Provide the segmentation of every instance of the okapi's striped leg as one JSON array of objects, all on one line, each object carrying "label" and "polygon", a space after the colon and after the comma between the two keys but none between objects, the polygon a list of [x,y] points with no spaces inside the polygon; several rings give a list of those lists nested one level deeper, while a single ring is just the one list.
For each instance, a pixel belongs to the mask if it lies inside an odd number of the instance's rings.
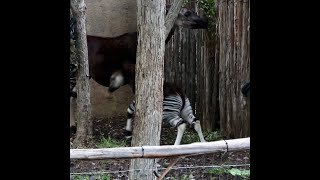
[{"label": "okapi's striped leg", "polygon": [[186,128],[186,123],[181,123],[183,124],[178,125],[177,130],[178,128],[177,136],[175,142],[174,146],[175,145],[180,145],[182,138],[183,135]]},{"label": "okapi's striped leg", "polygon": [[132,122],[135,109],[135,101],[133,101],[129,106],[127,110],[127,121],[125,129],[126,130],[125,135],[127,136],[131,136],[132,134]]},{"label": "okapi's striped leg", "polygon": [[199,137],[201,142],[206,142],[203,135],[200,123],[200,121],[196,119],[195,115],[194,114],[192,109],[191,104],[188,98],[187,99],[186,97],[185,102],[183,109],[182,109],[180,114],[183,119],[187,122],[193,126]]},{"label": "okapi's striped leg", "polygon": [[70,134],[75,134],[76,132],[76,126],[75,111],[76,101],[75,103],[77,96],[76,89],[76,85],[74,85],[70,92]]},{"label": "okapi's striped leg", "polygon": [[199,137],[201,142],[206,142],[206,140],[204,138],[201,127],[200,122],[201,121],[197,120],[193,122],[194,128],[198,134]]}]

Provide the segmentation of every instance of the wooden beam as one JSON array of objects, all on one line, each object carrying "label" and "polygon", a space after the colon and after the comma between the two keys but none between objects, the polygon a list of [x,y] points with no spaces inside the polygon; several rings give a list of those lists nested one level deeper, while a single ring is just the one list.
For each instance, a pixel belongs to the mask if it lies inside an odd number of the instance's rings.
[{"label": "wooden beam", "polygon": [[112,148],[96,149],[70,149],[70,159],[83,159],[88,160],[97,159],[107,159],[130,158],[157,158],[177,156],[181,156],[195,154],[205,154],[219,152],[227,152],[242,150],[250,149],[250,137],[244,138],[227,140],[223,140],[212,142],[201,143],[199,142],[190,144],[173,146],[175,145],[155,146],[129,147]]}]

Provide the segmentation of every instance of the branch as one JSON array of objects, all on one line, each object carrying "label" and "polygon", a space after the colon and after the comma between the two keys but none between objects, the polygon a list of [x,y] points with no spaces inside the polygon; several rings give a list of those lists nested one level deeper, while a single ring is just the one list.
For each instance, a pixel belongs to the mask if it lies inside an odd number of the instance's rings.
[{"label": "branch", "polygon": [[179,161],[177,160],[181,160],[179,159],[186,157],[184,156],[180,156],[178,157],[172,161],[171,162],[164,172],[163,173],[158,179],[158,180],[162,180],[165,176],[170,170],[174,165],[175,164]]},{"label": "branch", "polygon": [[70,6],[73,14],[75,15],[84,14],[87,8],[85,3],[84,0],[71,0],[70,2]]},{"label": "branch", "polygon": [[168,13],[167,14],[165,18],[165,25],[166,29],[165,38],[167,39],[168,36],[173,26],[180,11],[182,6],[183,0],[175,0],[171,5],[171,6]]}]

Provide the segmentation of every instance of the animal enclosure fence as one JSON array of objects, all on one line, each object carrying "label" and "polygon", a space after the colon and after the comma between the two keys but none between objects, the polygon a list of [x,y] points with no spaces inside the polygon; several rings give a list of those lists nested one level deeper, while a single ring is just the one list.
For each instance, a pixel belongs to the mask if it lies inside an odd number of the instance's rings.
[{"label": "animal enclosure fence", "polygon": [[[229,138],[246,137],[250,137],[250,99],[242,96],[240,92],[241,86],[250,80],[250,0],[216,0],[216,16],[215,25],[212,32],[202,30],[176,29],[172,38],[166,46],[165,63],[165,79],[168,81],[174,81],[185,90],[191,102],[196,114],[202,121],[203,130],[213,130],[220,126],[222,135]],[[188,6],[201,14],[203,14],[194,0]],[[75,62],[70,63],[70,75],[78,68]],[[74,48],[72,44],[70,48],[72,57]],[[170,0],[166,1],[170,4]]]},{"label": "animal enclosure fence", "polygon": [[[214,22],[214,27],[209,31],[201,30],[177,29],[172,38],[166,47],[165,62],[165,81],[175,81],[179,86],[183,87],[189,97],[196,114],[202,121],[204,130],[213,130],[220,126],[222,135],[229,138],[242,137],[250,137],[250,119],[249,115],[250,109],[249,99],[242,96],[240,90],[242,85],[249,81],[250,70],[249,41],[249,19],[249,0],[216,0],[216,20],[208,19]],[[201,14],[197,4],[193,2],[188,6]]]},{"label": "animal enclosure fence", "polygon": [[[150,171],[154,172],[158,179],[164,178],[165,179],[222,179],[248,179],[250,176],[250,156],[248,151],[250,148],[250,138],[244,138],[240,139],[235,139],[204,143],[198,143],[175,146],[155,146],[129,147],[98,149],[70,149],[70,158],[73,166],[77,166],[77,164],[90,164],[93,166],[99,163],[104,165],[101,169],[92,168],[90,172],[86,172],[81,169],[77,171],[71,168],[71,175],[74,179],[85,176],[91,176],[91,179],[128,179],[128,173],[135,170],[129,169],[129,158],[163,158],[159,162],[163,167],[156,167]],[[78,159],[87,160],[80,162]]]}]

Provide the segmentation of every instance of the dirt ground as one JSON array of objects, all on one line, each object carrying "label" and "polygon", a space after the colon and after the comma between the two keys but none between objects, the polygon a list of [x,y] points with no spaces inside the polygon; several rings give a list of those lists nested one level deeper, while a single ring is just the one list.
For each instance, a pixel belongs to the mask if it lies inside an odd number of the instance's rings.
[{"label": "dirt ground", "polygon": [[[126,122],[126,110],[133,97],[132,90],[127,86],[125,86],[116,91],[113,95],[109,95],[106,88],[99,85],[95,82],[91,80],[91,91],[94,95],[91,97],[94,133],[94,141],[97,142],[103,137],[110,137],[117,140],[125,140],[124,129]],[[208,173],[208,166],[221,165],[235,165],[250,164],[250,151],[241,151],[239,152],[220,153],[192,156],[187,157],[179,160],[171,171],[167,174],[165,179],[240,179],[242,178],[231,176],[230,174],[214,175]],[[117,159],[119,160],[90,161],[72,160],[70,166],[70,173],[90,173],[94,172],[107,171],[111,179],[128,179],[128,172],[125,171],[129,169],[129,159]],[[173,144],[175,139],[176,131],[166,124],[163,124],[161,136],[161,145]],[[159,163],[162,167],[160,167],[159,174],[163,171],[163,169],[170,160],[171,159],[161,159]],[[235,167],[238,169],[249,169],[251,166],[245,166],[243,167]],[[130,144],[130,139],[126,141],[129,146]],[[192,129],[187,129],[186,131],[192,132]],[[69,139],[72,141],[73,137]]]}]

